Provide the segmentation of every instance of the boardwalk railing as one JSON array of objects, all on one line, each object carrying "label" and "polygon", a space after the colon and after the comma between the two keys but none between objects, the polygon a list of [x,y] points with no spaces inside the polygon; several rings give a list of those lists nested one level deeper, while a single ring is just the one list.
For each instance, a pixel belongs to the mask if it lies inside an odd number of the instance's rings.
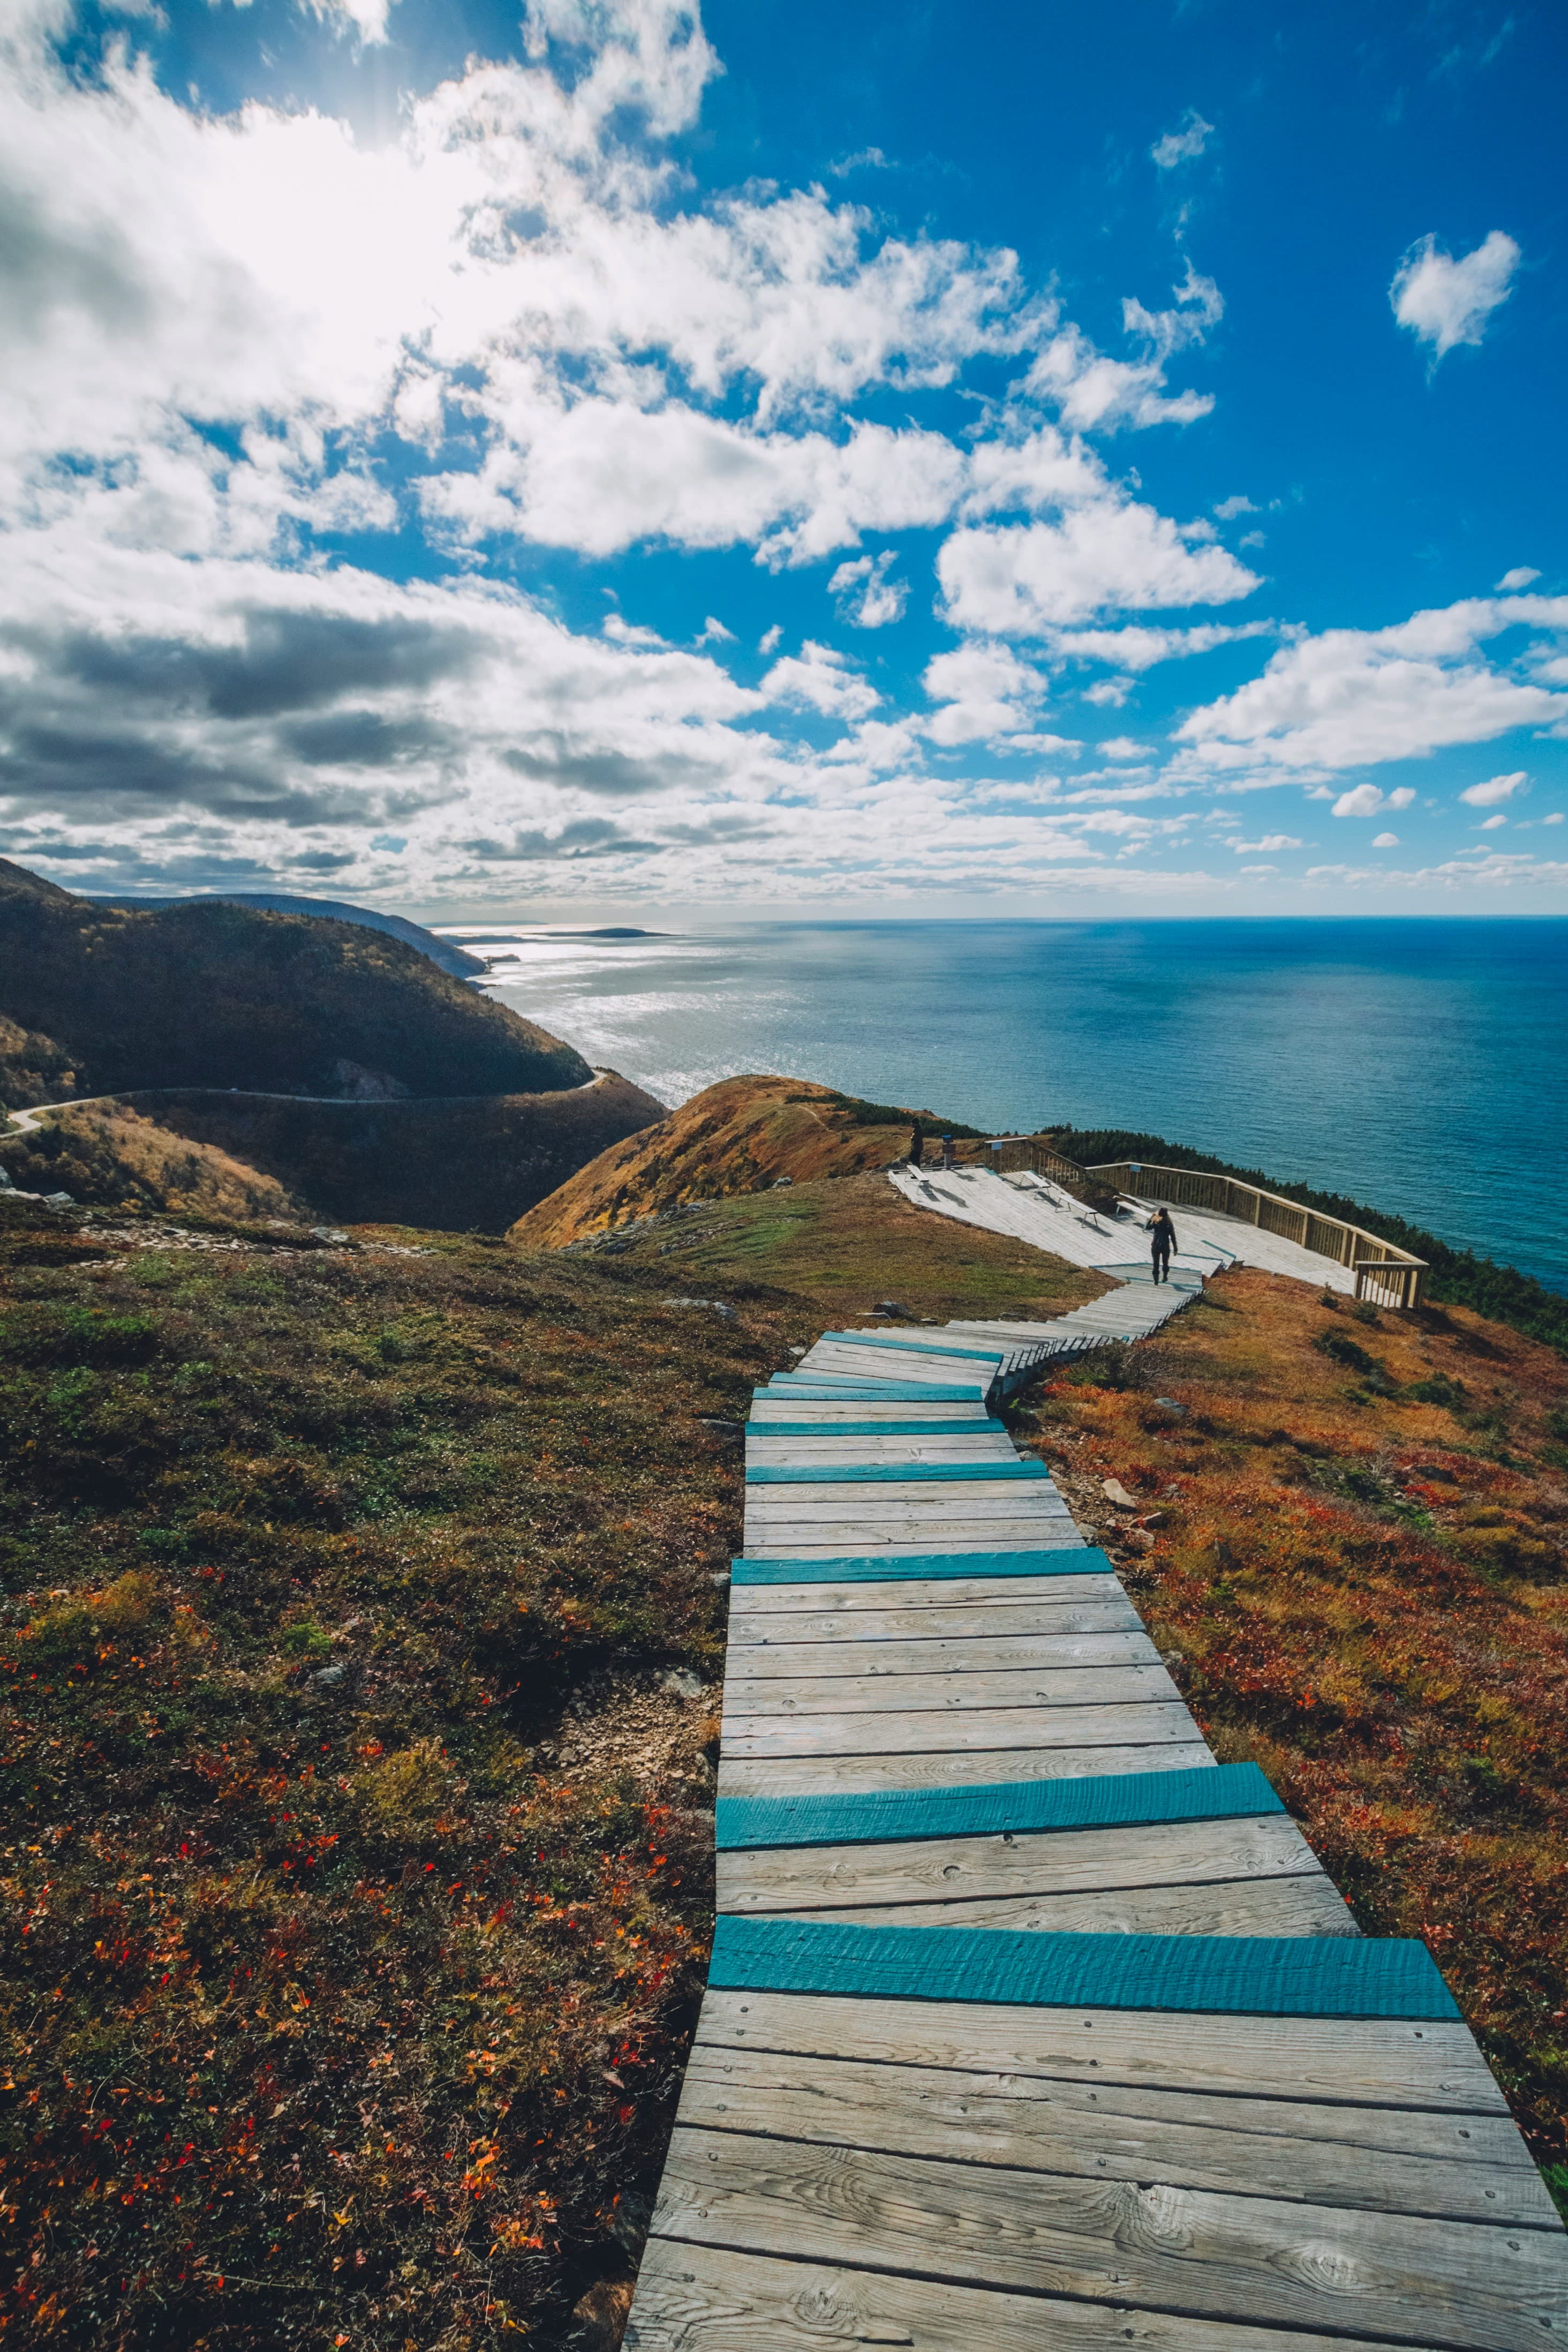
[{"label": "boardwalk railing", "polygon": [[1364,1230],[1236,1179],[1205,1171],[1122,1161],[1097,1165],[1083,1172],[1109,1188],[1139,1198],[1218,1211],[1291,1240],[1354,1271],[1356,1296],[1391,1308],[1410,1308],[1421,1304],[1427,1263]]},{"label": "boardwalk railing", "polygon": [[1098,1188],[1090,1182],[1088,1171],[1057,1152],[1037,1137],[1012,1136],[989,1139],[986,1149],[989,1166],[998,1174],[1028,1171],[1051,1179],[1074,1197],[1086,1201]]}]

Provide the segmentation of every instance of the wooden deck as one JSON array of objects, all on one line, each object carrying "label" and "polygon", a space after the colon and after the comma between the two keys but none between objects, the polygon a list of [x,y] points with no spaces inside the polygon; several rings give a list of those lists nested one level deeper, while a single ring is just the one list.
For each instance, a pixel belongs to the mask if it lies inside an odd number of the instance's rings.
[{"label": "wooden deck", "polygon": [[642,2352],[779,2352],[870,2344],[936,2352],[1349,2352],[1376,2344],[1437,2352],[1522,2352],[1568,2336],[1568,2238],[1482,2058],[1423,1946],[1365,1938],[1260,1771],[1216,1762],[1104,1555],[1086,1546],[1049,1479],[1019,1462],[990,1402],[1073,1337],[1054,1326],[967,1326],[946,1332],[832,1334],[757,1397],[748,1431],[745,1554],[734,1565],[717,1810],[717,1926],[710,1977],[625,2342]]},{"label": "wooden deck", "polygon": [[[1082,1266],[1142,1281],[1149,1276],[1149,1252],[1144,1213],[1162,1197],[1157,1191],[1139,1197],[1122,1218],[1091,1213],[1049,1180],[1023,1171],[1001,1176],[986,1168],[911,1170],[902,1167],[889,1171],[890,1181],[910,1203],[991,1231],[1007,1234]],[[1228,1264],[1240,1262],[1350,1295],[1355,1289],[1354,1273],[1333,1258],[1221,1210],[1176,1202],[1171,1205],[1180,1248],[1173,1263],[1173,1274],[1198,1278]]]}]

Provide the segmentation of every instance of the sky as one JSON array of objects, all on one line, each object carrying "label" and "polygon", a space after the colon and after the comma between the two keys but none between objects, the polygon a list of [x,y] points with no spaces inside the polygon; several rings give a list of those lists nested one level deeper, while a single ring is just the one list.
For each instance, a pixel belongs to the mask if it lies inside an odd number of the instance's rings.
[{"label": "sky", "polygon": [[141,0],[120,7],[5,0],[0,37],[0,853],[87,892],[285,888],[453,919],[663,915],[1568,913],[1568,475],[1563,461],[1568,192],[1561,158],[1568,18],[1544,5],[1144,0],[1092,11],[1050,0]]}]

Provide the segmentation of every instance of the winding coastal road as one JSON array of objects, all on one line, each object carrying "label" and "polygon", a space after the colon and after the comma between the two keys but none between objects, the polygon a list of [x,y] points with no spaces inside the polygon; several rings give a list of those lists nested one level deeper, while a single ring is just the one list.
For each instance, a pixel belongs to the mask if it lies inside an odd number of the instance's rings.
[{"label": "winding coastal road", "polygon": [[[443,1097],[423,1097],[407,1095],[363,1097],[336,1095],[326,1097],[214,1087],[183,1086],[132,1088],[96,1097],[75,1098],[4,1113],[7,1123],[0,1133],[28,1133],[36,1130],[39,1121],[52,1113],[138,1102],[150,1097],[194,1093],[212,1094],[236,1100],[290,1101],[372,1108],[434,1101],[459,1102],[495,1099],[492,1095],[468,1095]],[[573,1093],[586,1090],[619,1075],[607,1069],[598,1069],[580,1087],[539,1090],[551,1093]]]}]

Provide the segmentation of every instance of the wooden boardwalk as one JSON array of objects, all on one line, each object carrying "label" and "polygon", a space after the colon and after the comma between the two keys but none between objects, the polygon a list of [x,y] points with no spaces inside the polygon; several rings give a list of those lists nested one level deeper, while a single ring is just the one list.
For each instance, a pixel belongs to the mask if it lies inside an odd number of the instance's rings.
[{"label": "wooden boardwalk", "polygon": [[[1082,1324],[833,1333],[757,1396],[747,1433],[746,1552],[734,1565],[717,1810],[717,1927],[709,1981],[625,2342],[642,2352],[780,2352],[872,2344],[934,2352],[1350,2352],[1376,2344],[1434,2352],[1519,2352],[1568,2339],[1568,2238],[1479,2051],[1422,1945],[1365,1938],[1260,1771],[1217,1764],[1103,1554],[1086,1546],[1040,1465],[1020,1462],[990,1403],[1044,1357],[1084,1343]],[[1103,1302],[1094,1339],[1134,1336],[1182,1298],[1131,1287]]]}]

